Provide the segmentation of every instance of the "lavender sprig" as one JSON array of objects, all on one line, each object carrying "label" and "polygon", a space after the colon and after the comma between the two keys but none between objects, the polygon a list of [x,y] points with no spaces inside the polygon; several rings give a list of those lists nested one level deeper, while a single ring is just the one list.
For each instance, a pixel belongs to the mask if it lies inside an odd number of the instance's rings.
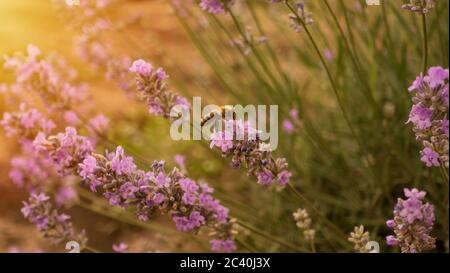
[{"label": "lavender sprig", "polygon": [[201,0],[200,4],[199,4],[201,9],[208,12],[208,13],[215,14],[219,14],[224,13],[234,5],[236,1],[234,0]]},{"label": "lavender sprig", "polygon": [[421,142],[424,148],[421,152],[421,159],[427,167],[439,166],[442,165],[448,168],[449,164],[449,123],[448,119],[449,101],[448,87],[449,74],[449,70],[441,67],[432,67],[428,70],[428,74],[424,76],[422,74],[418,76],[408,90],[414,94],[412,100],[414,104],[412,107],[407,123],[411,123],[414,125],[413,129],[417,140]]},{"label": "lavender sprig", "polygon": [[394,219],[387,221],[387,226],[393,230],[395,235],[391,235],[386,237],[387,244],[391,246],[399,246],[402,253],[415,253],[422,252],[426,250],[431,250],[435,248],[435,238],[430,235],[435,220],[434,207],[432,204],[427,203],[423,203],[426,192],[415,189],[404,189],[404,193],[407,198],[406,200],[399,198],[394,209]]},{"label": "lavender sprig", "polygon": [[435,7],[437,0],[409,0],[409,4],[406,4],[402,5],[402,9],[409,10],[409,11],[421,13],[426,14]]},{"label": "lavender sprig", "polygon": [[137,217],[142,221],[147,221],[157,213],[164,214],[170,212],[178,230],[186,232],[190,231],[197,232],[204,226],[210,229],[210,234],[214,239],[210,241],[213,251],[233,252],[236,248],[233,238],[235,233],[234,228],[234,220],[229,218],[228,209],[221,205],[219,201],[211,196],[213,189],[204,183],[198,183],[188,178],[176,168],[169,172],[165,172],[165,165],[163,161],[153,163],[150,171],[146,172],[137,168],[132,157],[126,156],[123,150],[119,145],[114,153],[97,154],[92,152],[92,146],[88,144],[89,140],[82,136],[77,135],[76,129],[67,128],[65,133],[45,138],[40,134],[35,142],[36,148],[48,156],[62,172],[79,175],[92,191],[101,191],[102,195],[108,200],[111,205],[118,206],[125,208],[132,207],[136,210]]},{"label": "lavender sprig", "polygon": [[70,241],[76,241],[80,246],[80,251],[86,247],[87,239],[84,230],[80,233],[76,233],[70,220],[70,216],[60,213],[55,209],[53,207],[48,196],[42,193],[38,194],[31,194],[27,202],[23,202],[24,205],[21,211],[25,218],[29,220],[31,223],[35,224],[38,230],[43,233],[44,237],[50,240],[55,245],[60,245],[65,242]]}]

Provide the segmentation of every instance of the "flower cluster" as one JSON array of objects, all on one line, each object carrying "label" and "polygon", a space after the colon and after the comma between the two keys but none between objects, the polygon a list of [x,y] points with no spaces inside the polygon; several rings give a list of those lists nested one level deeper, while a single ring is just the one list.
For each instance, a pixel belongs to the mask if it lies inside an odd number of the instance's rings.
[{"label": "flower cluster", "polygon": [[434,206],[428,203],[423,203],[426,192],[415,189],[404,189],[404,193],[407,198],[406,200],[399,198],[393,212],[394,212],[394,219],[387,221],[387,226],[393,230],[395,235],[386,236],[387,244],[391,246],[400,246],[402,253],[415,253],[422,252],[426,250],[430,250],[435,248],[435,238],[430,236],[435,219]]},{"label": "flower cluster", "polygon": [[0,124],[4,129],[8,136],[15,136],[21,139],[33,139],[39,132],[50,133],[52,129],[56,126],[52,120],[48,119],[42,114],[37,110],[33,108],[28,109],[26,104],[22,103],[19,108],[19,112],[5,112],[3,118],[0,122]]},{"label": "flower cluster", "polygon": [[449,70],[438,67],[431,67],[426,76],[419,75],[408,89],[415,95],[412,99],[414,104],[409,115],[408,123],[412,123],[414,132],[418,141],[421,141],[424,148],[421,152],[421,159],[427,167],[440,166],[441,164],[448,167],[449,161],[448,153],[449,139],[449,123],[448,119],[449,101],[448,87],[449,74]]},{"label": "flower cluster", "polygon": [[406,4],[402,5],[402,9],[409,10],[409,11],[421,13],[426,14],[435,7],[436,3],[437,0],[410,0],[409,3],[410,4]]},{"label": "flower cluster", "polygon": [[299,114],[297,109],[291,109],[289,112],[289,117],[283,120],[282,127],[283,131],[288,134],[292,134],[295,133],[300,125]]},{"label": "flower cluster", "polygon": [[360,225],[355,227],[353,232],[350,233],[350,238],[349,236],[348,241],[354,244],[354,249],[360,253],[368,253],[369,251],[370,250],[366,248],[367,243],[368,243],[370,238],[370,234],[369,232],[364,230],[364,226]]},{"label": "flower cluster", "polygon": [[114,251],[114,252],[119,253],[125,253],[128,249],[128,245],[122,242],[118,244],[114,244],[113,243],[112,248]]},{"label": "flower cluster", "polygon": [[290,23],[290,27],[294,29],[297,32],[301,32],[301,31],[303,27],[303,22],[305,25],[309,25],[314,23],[314,21],[312,17],[312,13],[305,11],[305,5],[303,2],[299,2],[298,4],[297,2],[297,9],[296,14],[291,14],[289,15]]},{"label": "flower cluster", "polygon": [[[79,136],[74,128],[67,128],[66,133],[35,141],[41,151],[45,152],[54,162],[58,167],[63,168],[65,172],[79,175],[90,188],[94,192],[100,191],[110,204],[126,208],[131,206],[135,208],[137,216],[141,221],[147,221],[157,213],[170,213],[179,231],[192,231],[197,232],[202,227],[207,227],[212,230],[211,235],[215,237],[211,242],[214,250],[223,251],[232,251],[236,248],[233,240],[234,232],[233,228],[234,222],[228,217],[228,209],[221,205],[219,201],[212,196],[213,189],[204,183],[198,183],[188,178],[176,168],[169,172],[165,172],[165,165],[163,161],[153,163],[150,171],[146,172],[137,168],[132,157],[126,156],[122,147],[118,146],[115,152],[103,155],[92,152],[92,148],[85,137]],[[220,241],[223,247],[218,247]]]},{"label": "flower cluster", "polygon": [[238,48],[242,51],[244,55],[248,56],[252,53],[253,47],[266,43],[268,40],[267,36],[254,36],[254,35],[249,27],[246,27],[245,36],[244,38],[236,38],[230,41],[230,45],[233,47],[237,47]]},{"label": "flower cluster", "polygon": [[266,148],[264,143],[261,142],[259,132],[251,127],[249,123],[238,120],[224,120],[225,128],[222,130],[218,130],[211,135],[211,139],[210,148],[216,147],[220,149],[224,158],[231,158],[231,166],[234,168],[239,168],[242,166],[248,167],[248,174],[257,177],[259,184],[266,186],[272,185],[275,180],[282,188],[288,184],[292,175],[287,169],[288,165],[285,158],[274,158],[270,149]]},{"label": "flower cluster", "polygon": [[146,101],[148,105],[150,114],[162,116],[166,118],[170,118],[170,112],[174,106],[179,105],[189,108],[190,106],[186,99],[181,97],[177,94],[170,91],[169,90],[166,80],[169,77],[163,68],[154,69],[151,64],[140,59],[133,62],[132,66],[128,69],[136,75],[136,88],[141,99]]},{"label": "flower cluster", "polygon": [[311,219],[308,213],[305,209],[300,209],[300,208],[295,212],[293,213],[293,217],[296,223],[296,225],[299,229],[303,230],[303,234],[305,238],[305,240],[309,242],[313,242],[315,237],[315,231],[311,226]]},{"label": "flower cluster", "polygon": [[201,0],[200,4],[200,8],[212,14],[217,14],[224,13],[235,4],[235,0]]},{"label": "flower cluster", "polygon": [[86,246],[87,240],[84,231],[77,233],[75,231],[68,215],[59,213],[51,204],[49,196],[42,193],[40,194],[31,194],[27,202],[23,202],[23,207],[21,211],[25,218],[29,220],[31,223],[35,224],[38,230],[43,233],[44,237],[52,241],[56,246],[68,241],[75,241],[79,243],[81,251]]}]

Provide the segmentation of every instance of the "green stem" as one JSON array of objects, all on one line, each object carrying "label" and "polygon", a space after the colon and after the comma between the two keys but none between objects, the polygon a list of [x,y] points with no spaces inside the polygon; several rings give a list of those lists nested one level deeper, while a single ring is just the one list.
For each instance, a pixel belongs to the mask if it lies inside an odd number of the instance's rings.
[{"label": "green stem", "polygon": [[423,38],[423,68],[422,70],[424,75],[426,74],[428,65],[428,36],[427,27],[426,16],[423,12],[422,14],[422,20]]}]

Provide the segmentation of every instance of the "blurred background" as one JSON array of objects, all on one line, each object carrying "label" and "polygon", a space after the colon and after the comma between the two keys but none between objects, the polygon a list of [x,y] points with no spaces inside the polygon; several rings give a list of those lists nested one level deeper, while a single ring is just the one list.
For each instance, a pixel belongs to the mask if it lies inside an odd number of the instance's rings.
[{"label": "blurred background", "polygon": [[[27,44],[35,44],[45,55],[51,54],[65,60],[77,73],[74,83],[87,83],[92,112],[104,114],[110,121],[106,136],[116,144],[124,145],[126,151],[145,159],[136,164],[146,169],[153,160],[166,160],[169,166],[176,166],[176,155],[186,157],[186,170],[193,179],[208,181],[215,189],[215,196],[228,206],[233,216],[245,220],[266,233],[309,249],[291,214],[298,208],[309,209],[317,236],[317,251],[348,252],[354,250],[346,237],[355,226],[364,225],[385,252],[394,251],[385,245],[384,237],[390,233],[384,222],[392,217],[392,210],[404,187],[417,187],[428,192],[427,199],[436,205],[437,221],[433,235],[438,238],[436,251],[448,251],[448,190],[443,183],[439,171],[425,168],[420,161],[420,145],[415,141],[411,126],[405,125],[412,104],[407,89],[422,69],[422,35],[419,16],[400,8],[407,0],[383,1],[380,7],[367,6],[364,1],[346,0],[316,1],[304,1],[308,16],[312,16],[311,33],[327,63],[351,122],[361,139],[356,141],[346,124],[323,64],[304,30],[298,29],[289,17],[290,11],[281,5],[270,5],[264,0],[237,1],[235,9],[237,21],[226,15],[211,15],[201,11],[195,1],[131,0],[91,1],[97,4],[93,16],[83,7],[69,7],[62,1],[0,0],[0,53],[10,55],[16,52],[26,52]],[[233,170],[217,151],[210,150],[207,143],[194,141],[176,142],[170,139],[168,120],[149,115],[145,105],[118,81],[117,62],[128,62],[139,57],[167,70],[171,87],[189,99],[193,96],[201,96],[204,103],[225,104],[276,104],[280,106],[280,145],[275,155],[286,157],[294,174],[293,185],[307,198],[308,202],[298,201],[293,192],[263,188],[243,170]],[[113,244],[127,242],[130,251],[162,252],[210,251],[204,235],[195,236],[176,232],[169,216],[160,216],[144,225],[131,220],[127,215],[117,220],[118,210],[104,209],[103,204],[93,201],[88,208],[81,201],[66,207],[78,229],[86,229],[90,244],[102,251],[110,251]],[[65,251],[48,243],[21,214],[22,201],[27,198],[26,190],[15,185],[9,179],[11,157],[21,153],[17,140],[0,133],[0,252]],[[448,1],[438,1],[438,6],[429,14],[429,65],[448,67]],[[265,237],[241,230],[239,251],[290,251]],[[10,100],[0,92],[0,113],[17,110],[20,100]],[[106,18],[109,26],[88,32],[94,18]],[[0,69],[0,82],[10,83],[14,81],[13,73]],[[107,143],[99,143],[100,149],[112,149]],[[339,227],[338,231],[330,227],[329,221]],[[291,116],[293,109],[299,114]]]}]

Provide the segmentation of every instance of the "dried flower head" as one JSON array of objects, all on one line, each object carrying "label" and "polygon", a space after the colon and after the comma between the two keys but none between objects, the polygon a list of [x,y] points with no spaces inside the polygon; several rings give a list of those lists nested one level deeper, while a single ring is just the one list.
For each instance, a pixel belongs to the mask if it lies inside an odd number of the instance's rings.
[{"label": "dried flower head", "polygon": [[364,226],[360,225],[355,227],[353,232],[350,233],[350,237],[347,240],[354,244],[354,249],[360,253],[368,253],[369,251],[366,247],[366,246],[370,239],[370,234],[369,232],[364,230]]}]

